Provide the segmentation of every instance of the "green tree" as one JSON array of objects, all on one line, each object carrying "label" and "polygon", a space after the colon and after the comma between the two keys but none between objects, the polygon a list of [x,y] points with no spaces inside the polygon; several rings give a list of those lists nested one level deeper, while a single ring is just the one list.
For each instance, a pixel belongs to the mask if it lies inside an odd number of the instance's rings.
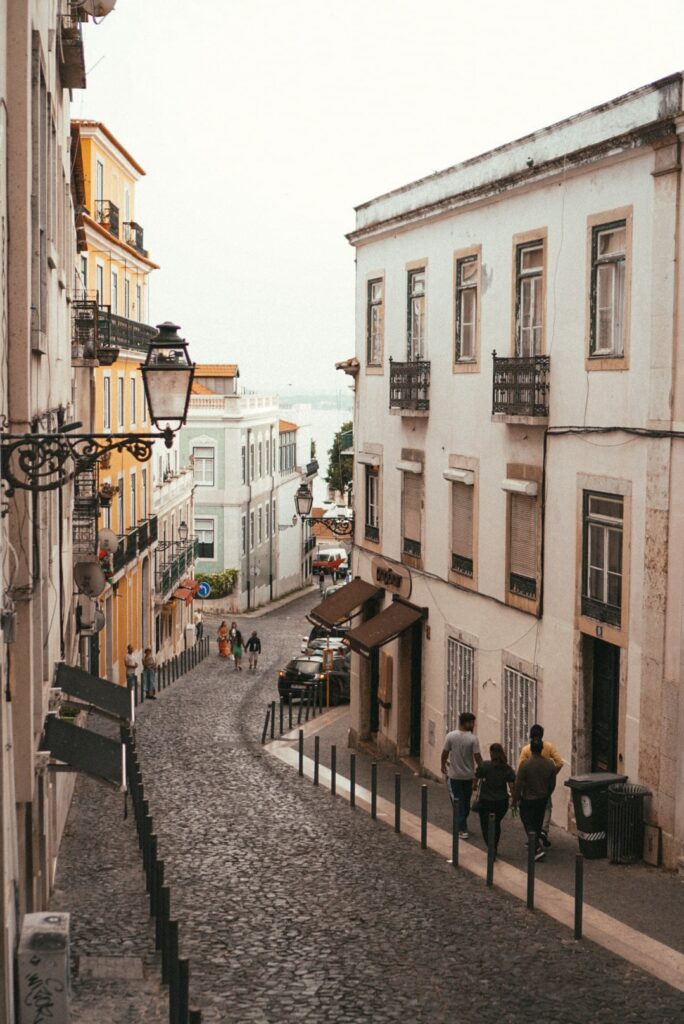
[{"label": "green tree", "polygon": [[349,456],[344,456],[340,453],[351,446],[351,434],[354,424],[349,420],[342,424],[334,437],[332,445],[328,451],[329,460],[327,481],[334,490],[344,493],[352,479],[353,469],[353,459]]}]

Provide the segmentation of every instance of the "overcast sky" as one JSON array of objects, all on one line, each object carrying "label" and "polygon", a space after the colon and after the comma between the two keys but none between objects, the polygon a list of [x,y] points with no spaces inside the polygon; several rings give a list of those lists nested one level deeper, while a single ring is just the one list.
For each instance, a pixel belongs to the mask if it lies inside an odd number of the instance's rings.
[{"label": "overcast sky", "polygon": [[496,0],[316,0],[118,0],[115,12],[85,33],[88,88],[74,94],[73,116],[102,120],[148,172],[138,187],[137,213],[151,257],[163,267],[151,277],[151,319],[179,322],[196,361],[238,361],[245,388],[286,392],[288,385],[345,386],[332,364],[354,353],[354,253],[343,235],[354,228],[354,205],[683,68],[684,0],[576,0],[572,3]]}]

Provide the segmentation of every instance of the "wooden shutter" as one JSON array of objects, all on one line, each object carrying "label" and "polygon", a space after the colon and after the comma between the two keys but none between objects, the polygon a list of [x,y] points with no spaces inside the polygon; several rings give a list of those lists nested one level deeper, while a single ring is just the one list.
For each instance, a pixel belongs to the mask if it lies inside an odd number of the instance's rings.
[{"label": "wooden shutter", "polygon": [[519,575],[535,581],[537,574],[537,498],[513,493],[510,497],[510,573]]},{"label": "wooden shutter", "polygon": [[473,559],[473,487],[460,482],[453,482],[452,487],[452,552],[465,558]]},{"label": "wooden shutter", "polygon": [[421,539],[422,505],[423,484],[421,475],[403,472],[403,513],[404,525],[403,536],[420,544]]}]

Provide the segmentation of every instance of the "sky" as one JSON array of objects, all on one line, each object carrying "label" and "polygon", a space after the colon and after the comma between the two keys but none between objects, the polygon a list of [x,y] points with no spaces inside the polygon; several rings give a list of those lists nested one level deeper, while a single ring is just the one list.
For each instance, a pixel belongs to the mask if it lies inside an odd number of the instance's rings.
[{"label": "sky", "polygon": [[355,205],[684,68],[684,2],[680,0],[576,0],[572,4],[535,0],[513,5],[507,0],[288,0],[118,0],[115,11],[98,24],[84,29],[88,89],[74,93],[72,116],[102,120],[147,172],[137,187],[136,218],[144,228],[145,246],[161,268],[150,276],[150,320],[180,323],[195,362],[238,362],[244,388],[287,394],[287,387],[343,388],[348,384],[333,364],[354,354],[354,251],[343,236],[354,228]]}]

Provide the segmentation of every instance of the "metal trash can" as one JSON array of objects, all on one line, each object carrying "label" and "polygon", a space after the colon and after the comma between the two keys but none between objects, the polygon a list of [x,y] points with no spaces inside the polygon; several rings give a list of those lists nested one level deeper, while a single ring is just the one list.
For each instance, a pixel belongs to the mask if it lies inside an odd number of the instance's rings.
[{"label": "metal trash can", "polygon": [[651,791],[646,787],[636,784],[620,783],[611,785],[608,790],[608,833],[607,837],[608,855],[611,863],[631,864],[642,860],[644,845],[644,798],[651,795]]},{"label": "metal trash can", "polygon": [[611,785],[627,782],[627,776],[606,772],[595,772],[571,777],[564,783],[572,790],[573,804],[575,813],[580,851],[587,859],[596,859],[607,857],[608,791]]}]

